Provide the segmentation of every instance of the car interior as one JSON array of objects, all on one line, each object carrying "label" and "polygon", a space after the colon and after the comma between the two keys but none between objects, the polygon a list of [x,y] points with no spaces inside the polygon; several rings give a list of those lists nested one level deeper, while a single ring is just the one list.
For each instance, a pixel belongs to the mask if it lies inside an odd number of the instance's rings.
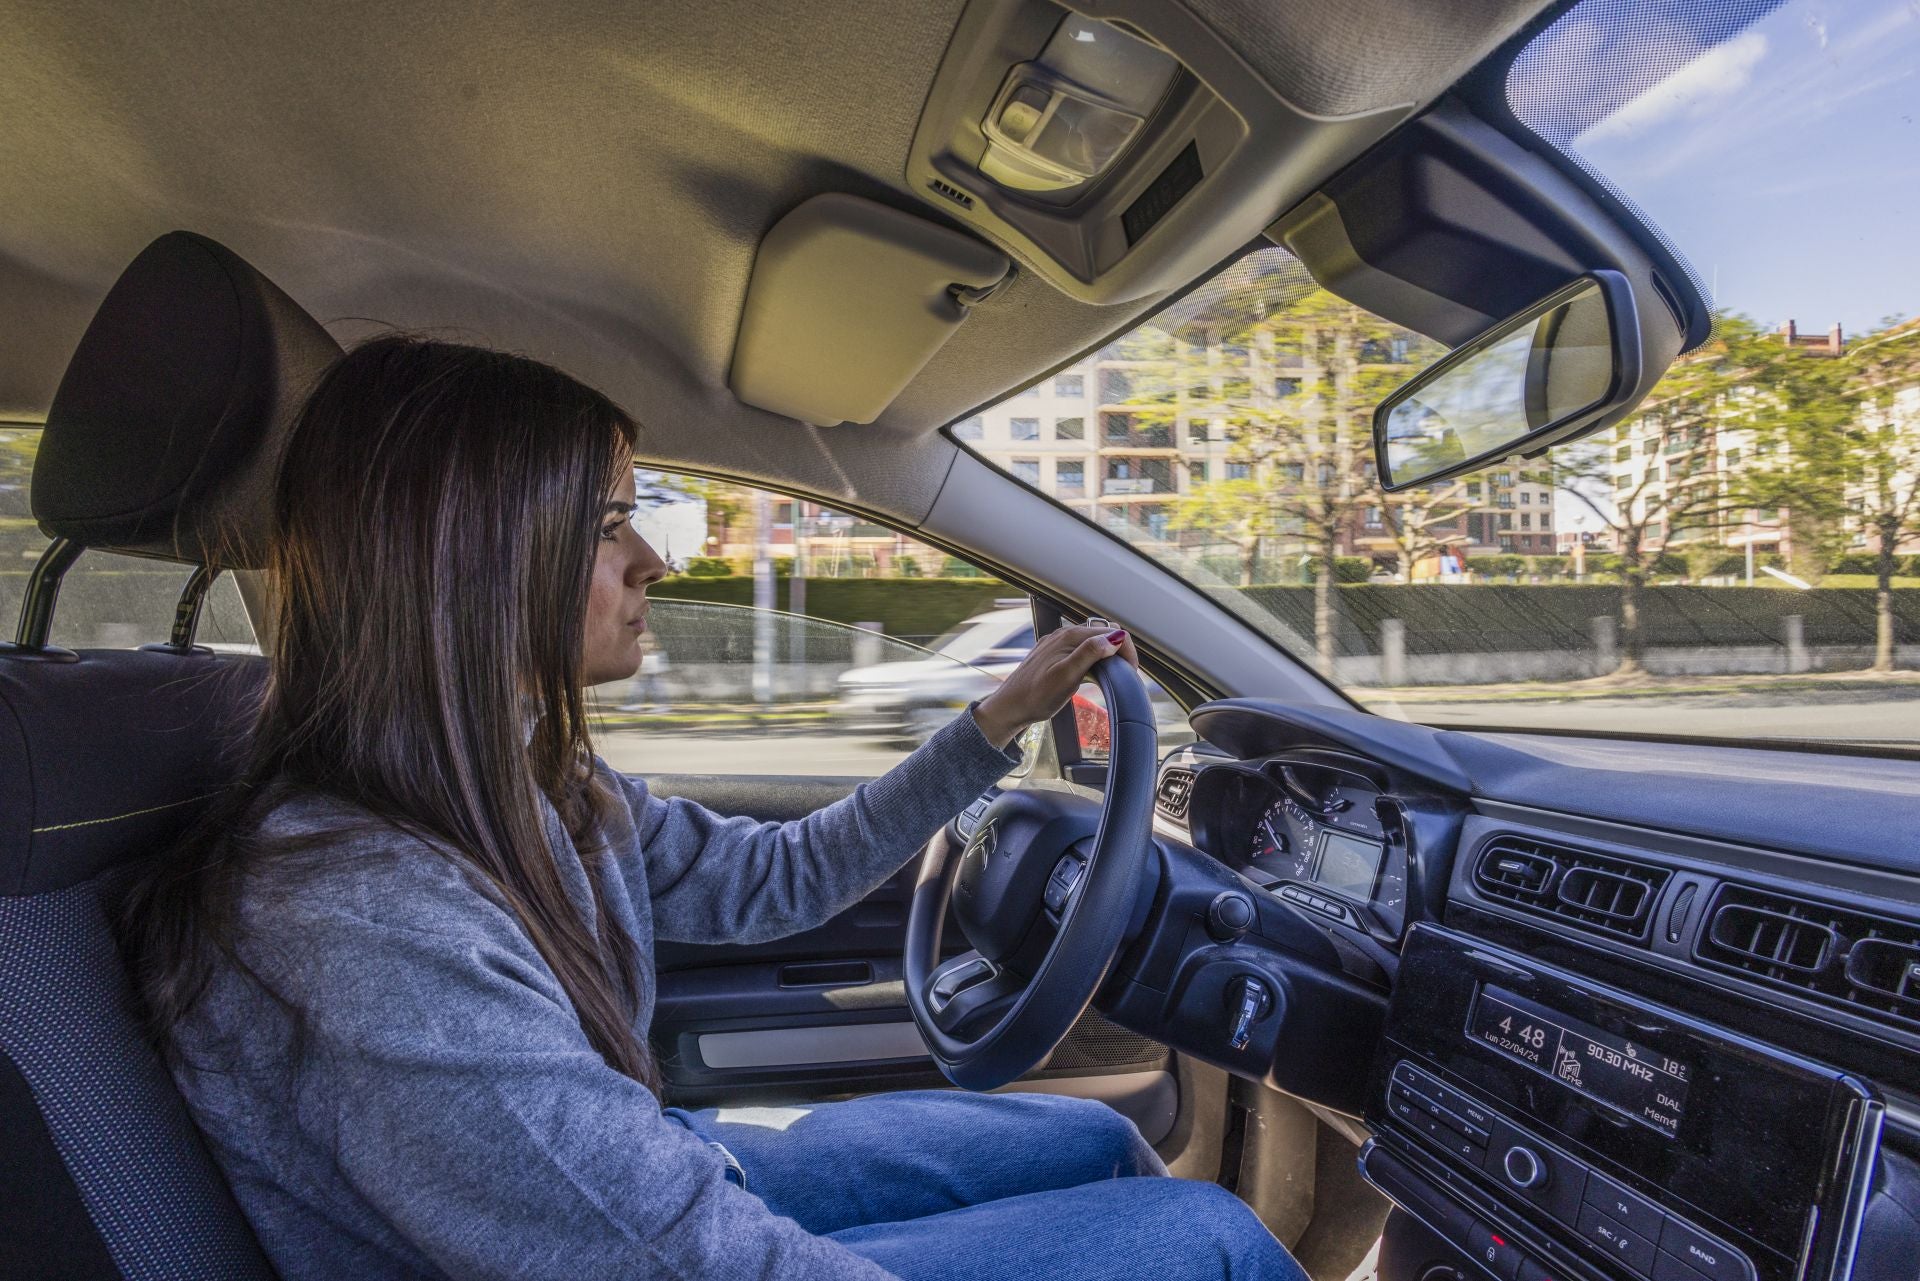
[{"label": "car interior", "polygon": [[[1698,278],[1620,192],[1517,122],[1504,88],[1515,57],[1575,5],[1558,1],[906,0],[799,6],[728,0],[691,5],[40,4],[3,0],[10,68],[0,80],[0,423],[34,434],[30,508],[45,549],[23,569],[18,628],[0,660],[0,1270],[23,1279],[274,1276],[137,1021],[107,909],[128,870],[163,851],[227,782],[265,662],[196,642],[208,601],[234,589],[257,633],[267,622],[263,532],[279,451],[306,388],[352,342],[392,325],[536,355],[601,389],[636,416],[644,464],[829,504],[975,563],[1029,596],[1038,633],[1097,617],[1129,629],[1154,692],[1117,660],[1096,669],[1102,750],[1065,709],[1020,771],[980,798],[876,893],[822,927],[765,944],[660,947],[655,1043],[675,1106],[801,1102],[912,1088],[1040,1090],[1103,1100],[1132,1118],[1177,1176],[1220,1183],[1243,1199],[1318,1281],[1874,1281],[1920,1275],[1920,763],[1911,752],[1424,724],[1368,710],[1240,612],[969,449],[949,428],[1179,302],[1247,255],[1285,248],[1323,288],[1466,357],[1547,314],[1603,362],[1600,383],[1531,414],[1530,450],[1619,421],[1714,324]],[[121,648],[57,644],[62,580],[120,556],[178,569],[172,620]],[[651,783],[720,811],[782,822],[849,794],[859,778],[675,771]],[[1512,449],[1448,454],[1452,475]]]}]

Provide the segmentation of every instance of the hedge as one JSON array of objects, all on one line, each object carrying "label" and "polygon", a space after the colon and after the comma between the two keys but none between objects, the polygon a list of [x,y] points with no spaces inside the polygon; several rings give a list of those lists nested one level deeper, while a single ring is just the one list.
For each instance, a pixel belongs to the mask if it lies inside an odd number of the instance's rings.
[{"label": "hedge", "polygon": [[[996,599],[1020,596],[1020,591],[997,579],[980,577],[964,579],[926,578],[860,579],[806,578],[804,613],[810,617],[846,624],[877,620],[889,636],[924,639],[938,636],[969,617],[994,609]],[[751,606],[754,600],[754,583],[750,577],[736,576],[728,578],[677,577],[664,581],[650,591],[655,599]],[[776,582],[775,608],[787,610],[790,602],[790,579]]]},{"label": "hedge", "polygon": [[[1382,621],[1404,620],[1407,651],[1416,654],[1584,649],[1592,643],[1591,618],[1619,616],[1620,586],[1592,582],[1578,585],[1354,585],[1339,589],[1336,648],[1345,655],[1377,654]],[[1870,645],[1875,635],[1875,593],[1871,588],[1786,591],[1771,588],[1668,586],[1640,590],[1643,642],[1650,647],[1780,645],[1785,615],[1800,614],[1809,645]],[[928,639],[1020,592],[997,579],[807,579],[805,614],[836,623],[878,621],[889,636]],[[86,645],[102,643],[101,628],[132,624],[142,640],[164,638],[185,571],[177,567],[127,570],[91,569],[83,561],[62,591],[55,641]],[[1310,640],[1313,633],[1312,587],[1212,588],[1245,612],[1248,606]],[[754,598],[751,577],[675,577],[654,588],[655,598],[750,606]],[[213,591],[201,638],[244,640],[249,635],[231,580],[223,578]],[[1896,638],[1905,644],[1920,639],[1920,588],[1893,589]],[[0,571],[0,615],[15,618],[28,576],[24,569]],[[788,607],[790,582],[777,583],[776,607]]]},{"label": "hedge", "polygon": [[[1622,588],[1607,584],[1545,586],[1477,585],[1370,585],[1343,588],[1338,595],[1337,651],[1348,656],[1379,653],[1380,624],[1390,618],[1404,620],[1407,653],[1462,653],[1584,649],[1592,644],[1591,618],[1618,617]],[[1870,589],[1823,589],[1788,591],[1756,587],[1649,586],[1638,592],[1643,644],[1650,647],[1781,645],[1785,615],[1801,615],[1808,645],[1872,644],[1875,633],[1875,593]],[[1305,640],[1313,637],[1313,592],[1302,587],[1216,589],[1216,595],[1241,594],[1257,609],[1279,620]],[[1920,589],[1893,590],[1896,638],[1920,639]]]},{"label": "hedge", "polygon": [[[1829,566],[1827,572],[1833,574],[1866,575],[1871,576],[1879,573],[1879,558],[1877,553],[1868,552],[1842,554]],[[1893,572],[1896,576],[1911,575],[1920,575],[1920,554],[1907,555],[1896,555],[1893,559]]]},{"label": "hedge", "polygon": [[[1373,570],[1373,562],[1366,557],[1340,556],[1335,558],[1334,581],[1340,584],[1361,584],[1367,582]],[[1305,563],[1302,576],[1309,582],[1316,581],[1320,562],[1316,559]]]}]

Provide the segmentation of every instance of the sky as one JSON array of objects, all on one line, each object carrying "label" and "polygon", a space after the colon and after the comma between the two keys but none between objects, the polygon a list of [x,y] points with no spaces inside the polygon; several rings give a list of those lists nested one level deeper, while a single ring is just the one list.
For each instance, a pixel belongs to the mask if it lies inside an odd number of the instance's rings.
[{"label": "sky", "polygon": [[[1920,313],[1920,0],[1587,0],[1544,32],[1515,64],[1508,93],[1519,118],[1570,152],[1634,203],[1694,268],[1718,309],[1744,314],[1772,328],[1792,318],[1802,333],[1824,333],[1837,322],[1851,335]],[[1565,529],[1582,525],[1578,503],[1563,509]]]},{"label": "sky", "polygon": [[1803,331],[1823,332],[1836,321],[1859,333],[1890,315],[1920,314],[1920,0],[1860,0],[1843,4],[1799,0],[1775,6],[1731,0],[1631,4],[1624,0],[1589,0],[1544,34],[1516,69],[1511,91],[1521,116],[1564,145],[1633,201],[1695,267],[1721,307],[1776,324],[1794,318]]}]

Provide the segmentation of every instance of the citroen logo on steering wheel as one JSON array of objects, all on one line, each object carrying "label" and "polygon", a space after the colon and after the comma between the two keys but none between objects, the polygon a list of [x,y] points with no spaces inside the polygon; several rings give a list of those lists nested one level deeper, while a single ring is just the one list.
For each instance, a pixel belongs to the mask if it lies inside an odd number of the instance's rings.
[{"label": "citroen logo on steering wheel", "polygon": [[978,870],[984,870],[997,850],[997,823],[986,823],[969,841],[964,857],[968,862],[978,855]]}]

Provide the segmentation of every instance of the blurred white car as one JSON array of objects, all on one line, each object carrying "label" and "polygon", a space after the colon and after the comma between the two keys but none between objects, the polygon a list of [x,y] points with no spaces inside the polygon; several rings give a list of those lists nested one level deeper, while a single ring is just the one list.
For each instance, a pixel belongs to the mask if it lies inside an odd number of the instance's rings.
[{"label": "blurred white car", "polygon": [[[931,645],[923,657],[905,658],[852,668],[838,677],[837,714],[848,728],[891,741],[912,744],[922,742],[967,704],[988,694],[1032,649],[1035,637],[1030,610],[1024,600],[967,619]],[[1163,745],[1192,741],[1185,714],[1150,677],[1145,680],[1155,707]],[[1084,712],[1100,716],[1087,688],[1075,700],[1087,704]]]}]

